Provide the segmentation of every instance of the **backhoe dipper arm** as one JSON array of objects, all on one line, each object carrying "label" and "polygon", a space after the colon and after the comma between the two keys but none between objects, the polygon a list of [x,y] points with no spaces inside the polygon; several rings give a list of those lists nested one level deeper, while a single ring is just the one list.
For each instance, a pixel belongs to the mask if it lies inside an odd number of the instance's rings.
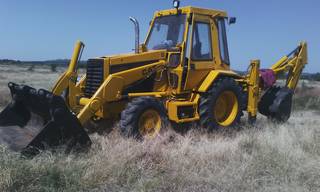
[{"label": "backhoe dipper arm", "polygon": [[84,47],[85,46],[83,42],[79,41],[77,41],[74,50],[73,55],[67,70],[62,74],[52,90],[52,93],[56,95],[61,95],[63,91],[69,87],[70,86],[74,86],[76,85],[77,77],[77,66],[82,54]]},{"label": "backhoe dipper arm", "polygon": [[286,56],[282,58],[269,69],[273,70],[275,74],[283,73],[284,72],[288,72],[288,74],[286,82],[286,87],[294,91],[296,87],[303,69],[305,65],[306,65],[308,61],[307,54],[307,43],[305,42],[301,42],[299,46],[296,49]]}]

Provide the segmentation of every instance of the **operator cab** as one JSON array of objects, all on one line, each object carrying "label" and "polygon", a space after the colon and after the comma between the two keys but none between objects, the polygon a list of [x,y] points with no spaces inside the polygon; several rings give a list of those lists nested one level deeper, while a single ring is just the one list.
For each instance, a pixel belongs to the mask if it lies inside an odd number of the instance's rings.
[{"label": "operator cab", "polygon": [[[144,44],[146,51],[157,50],[167,50],[169,56],[168,61],[171,68],[170,73],[171,79],[179,92],[191,90],[201,82],[211,70],[218,69],[229,70],[230,63],[227,43],[226,26],[227,14],[223,11],[198,8],[188,6],[190,7],[185,7],[166,10],[156,12],[152,21],[150,29]],[[178,53],[179,55],[178,63],[172,65],[170,62],[170,57],[172,56],[176,58]],[[171,59],[176,61],[178,59]]]}]

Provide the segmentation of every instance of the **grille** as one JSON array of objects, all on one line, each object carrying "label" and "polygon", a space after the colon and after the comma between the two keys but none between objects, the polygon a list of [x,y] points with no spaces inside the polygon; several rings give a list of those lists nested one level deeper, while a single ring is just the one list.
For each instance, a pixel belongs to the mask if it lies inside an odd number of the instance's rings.
[{"label": "grille", "polygon": [[98,89],[102,83],[104,79],[104,71],[103,67],[104,61],[103,59],[89,59],[87,63],[86,81],[85,92],[85,96],[89,98],[91,98],[95,93]]}]

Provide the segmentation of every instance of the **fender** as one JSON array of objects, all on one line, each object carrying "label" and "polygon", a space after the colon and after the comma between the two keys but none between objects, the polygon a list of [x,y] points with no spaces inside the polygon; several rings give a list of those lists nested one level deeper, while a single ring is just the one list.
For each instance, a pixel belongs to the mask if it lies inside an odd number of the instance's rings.
[{"label": "fender", "polygon": [[222,76],[226,77],[231,77],[236,79],[240,79],[244,78],[242,77],[238,74],[233,71],[219,70],[213,70],[210,72],[209,73],[200,86],[197,91],[202,93],[207,92],[210,87],[214,82],[216,79]]}]

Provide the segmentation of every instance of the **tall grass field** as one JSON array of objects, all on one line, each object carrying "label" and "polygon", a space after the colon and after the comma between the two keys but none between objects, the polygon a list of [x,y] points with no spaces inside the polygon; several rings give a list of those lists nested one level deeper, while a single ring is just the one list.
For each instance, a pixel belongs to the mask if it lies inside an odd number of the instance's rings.
[{"label": "tall grass field", "polygon": [[[271,192],[277,191],[286,192],[320,192],[320,83],[311,81],[301,81],[295,95],[294,102],[294,111],[288,122],[284,124],[274,124],[264,117],[259,115],[257,122],[254,126],[247,125],[245,116],[237,129],[208,133],[199,127],[195,126],[185,133],[179,133],[168,127],[164,134],[153,140],[142,142],[121,137],[115,124],[110,131],[89,134],[94,143],[87,153],[77,153],[65,154],[62,149],[55,152],[45,151],[33,159],[24,158],[18,153],[11,151],[4,145],[0,145],[0,191],[21,191],[25,192],[60,191],[156,191],[192,191],[233,192],[248,192],[252,191]],[[64,69],[58,67],[54,72],[48,67],[36,67],[30,70],[29,66],[20,66],[0,65],[0,109],[5,107],[11,100],[7,85],[9,81],[31,85],[37,88],[45,88],[50,89]],[[39,126],[34,121],[27,127]],[[100,127],[109,126],[101,123]],[[11,129],[20,129],[15,127]]]}]

